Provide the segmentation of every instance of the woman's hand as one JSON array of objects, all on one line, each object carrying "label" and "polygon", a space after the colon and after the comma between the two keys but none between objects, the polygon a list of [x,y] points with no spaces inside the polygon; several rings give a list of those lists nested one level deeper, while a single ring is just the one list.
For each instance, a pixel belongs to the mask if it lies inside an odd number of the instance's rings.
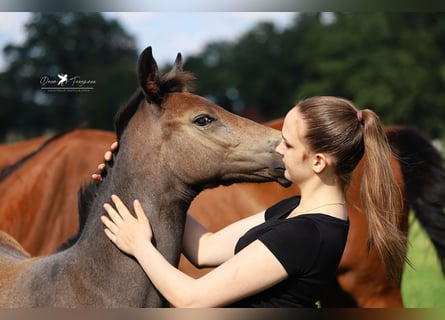
[{"label": "woman's hand", "polygon": [[106,167],[106,162],[110,162],[113,158],[113,154],[118,148],[118,142],[116,141],[111,144],[110,149],[110,150],[105,152],[104,157],[104,163],[99,164],[96,172],[92,174],[91,178],[97,182],[101,182],[103,177],[104,172]]},{"label": "woman's hand", "polygon": [[108,203],[104,203],[104,208],[111,219],[105,216],[100,217],[106,227],[104,231],[108,238],[121,250],[131,255],[135,256],[138,249],[139,249],[150,243],[152,238],[152,232],[150,224],[138,199],[134,201],[134,209],[136,214],[136,218],[133,216],[118,196],[112,195],[112,199],[116,207],[117,211]]}]

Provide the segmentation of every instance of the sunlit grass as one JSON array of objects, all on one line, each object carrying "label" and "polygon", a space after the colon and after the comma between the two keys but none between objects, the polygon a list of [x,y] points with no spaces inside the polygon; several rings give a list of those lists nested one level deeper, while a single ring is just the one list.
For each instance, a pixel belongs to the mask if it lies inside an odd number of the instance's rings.
[{"label": "sunlit grass", "polygon": [[411,219],[409,234],[408,257],[413,267],[406,264],[402,282],[402,294],[404,301],[405,307],[412,308],[445,308],[445,278],[442,273],[436,253],[432,243],[427,236],[425,232],[420,226],[417,220]]}]

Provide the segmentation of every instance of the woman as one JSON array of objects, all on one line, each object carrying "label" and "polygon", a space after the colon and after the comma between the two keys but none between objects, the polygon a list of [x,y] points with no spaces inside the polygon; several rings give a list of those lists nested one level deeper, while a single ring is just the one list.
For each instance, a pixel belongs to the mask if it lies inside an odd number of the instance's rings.
[{"label": "woman", "polygon": [[397,226],[396,212],[401,209],[401,194],[394,179],[389,161],[390,151],[382,126],[376,114],[369,109],[358,111],[350,101],[334,97],[313,97],[300,102],[288,112],[285,118],[282,131],[282,140],[275,150],[282,155],[286,169],[285,177],[298,185],[302,194],[283,201],[264,211],[236,222],[212,234],[191,216],[187,216],[183,240],[183,253],[196,267],[212,266],[217,267],[199,279],[193,279],[169,264],[153,245],[150,224],[139,202],[134,200],[135,218],[115,194],[111,197],[115,207],[108,203],[103,206],[110,217],[102,216],[107,237],[123,251],[135,257],[155,286],[170,303],[177,307],[214,307],[218,306],[249,307],[315,307],[334,277],[346,243],[349,225],[345,203],[346,192],[353,170],[363,157],[364,171],[362,190],[362,200],[368,219],[370,235],[369,244],[375,246],[382,257],[390,277],[395,278],[400,277],[400,270],[391,267],[399,264],[404,258],[404,239]]}]

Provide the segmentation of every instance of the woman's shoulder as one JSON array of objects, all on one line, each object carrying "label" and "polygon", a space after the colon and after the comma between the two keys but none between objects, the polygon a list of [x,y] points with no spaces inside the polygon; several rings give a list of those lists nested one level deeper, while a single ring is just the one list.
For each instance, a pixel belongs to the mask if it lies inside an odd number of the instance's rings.
[{"label": "woman's shoulder", "polygon": [[265,220],[268,220],[274,218],[279,218],[289,213],[296,207],[297,207],[300,201],[301,197],[299,196],[292,196],[294,197],[287,198],[283,200],[282,200],[268,208],[265,213]]}]

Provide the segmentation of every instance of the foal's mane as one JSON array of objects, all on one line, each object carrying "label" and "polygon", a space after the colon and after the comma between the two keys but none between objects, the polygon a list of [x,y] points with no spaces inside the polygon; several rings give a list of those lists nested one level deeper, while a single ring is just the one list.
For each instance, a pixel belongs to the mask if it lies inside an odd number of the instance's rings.
[{"label": "foal's mane", "polygon": [[[150,102],[158,105],[158,108],[162,103],[163,99],[170,93],[188,91],[192,89],[191,81],[195,79],[194,75],[189,72],[180,71],[176,70],[175,72],[172,71],[160,77],[159,82],[151,81],[147,81],[145,93],[141,88],[137,89],[127,103],[121,106],[117,112],[114,119],[114,125],[116,134],[119,141],[129,122],[136,112],[145,98]],[[71,237],[65,242],[59,246],[58,251],[66,249],[72,246],[78,239],[83,230],[92,204],[102,183],[91,181],[89,183],[80,187],[78,194],[78,203],[79,225],[77,233]],[[113,160],[106,163],[106,167],[102,174],[103,179],[112,171]],[[117,151],[113,153],[117,154]]]}]

